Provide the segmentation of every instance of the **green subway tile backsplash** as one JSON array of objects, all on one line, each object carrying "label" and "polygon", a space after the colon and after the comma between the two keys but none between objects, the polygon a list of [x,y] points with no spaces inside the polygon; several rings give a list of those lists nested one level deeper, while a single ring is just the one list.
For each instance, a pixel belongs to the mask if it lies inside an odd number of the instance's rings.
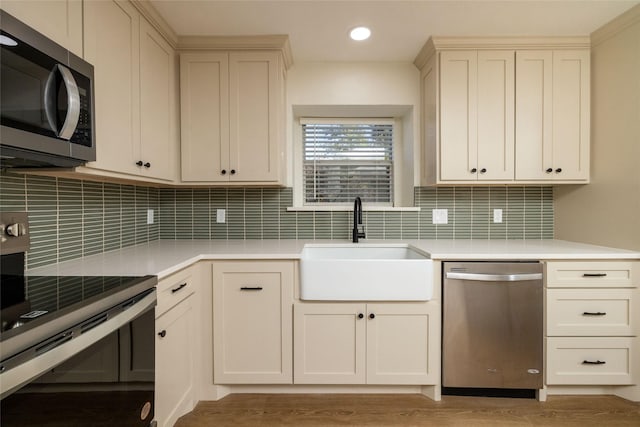
[{"label": "green subway tile backsplash", "polygon": [[[27,266],[31,268],[68,260],[149,241],[157,239],[160,235],[159,190],[155,188],[37,176],[31,176],[3,173],[0,177],[0,211],[27,211],[29,216],[31,244],[30,249],[27,253]],[[145,222],[148,208],[154,209],[156,216],[155,223],[149,226]]]},{"label": "green subway tile backsplash", "polygon": [[[292,188],[194,188],[160,189],[149,187],[45,177],[2,174],[0,178],[0,210],[28,210],[33,241],[27,259],[28,267],[35,267],[160,239],[350,239],[353,217],[351,211],[318,212],[308,211],[287,211],[294,201]],[[415,206],[420,207],[421,211],[365,211],[363,222],[368,239],[552,239],[555,235],[552,187],[415,187],[414,192]],[[432,225],[432,209],[448,209],[448,224]],[[493,211],[497,208],[503,210],[503,223],[493,223]],[[154,209],[155,224],[146,225],[147,209]],[[225,209],[225,223],[217,223],[217,209]]]}]

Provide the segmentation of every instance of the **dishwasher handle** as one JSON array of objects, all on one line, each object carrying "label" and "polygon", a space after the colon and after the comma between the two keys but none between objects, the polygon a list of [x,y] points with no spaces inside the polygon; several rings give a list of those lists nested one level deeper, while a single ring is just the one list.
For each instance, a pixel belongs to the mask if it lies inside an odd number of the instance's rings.
[{"label": "dishwasher handle", "polygon": [[494,282],[498,281],[513,282],[521,281],[540,280],[542,279],[542,273],[531,273],[509,274],[496,274],[474,273],[452,272],[446,272],[445,277],[448,279],[452,279],[476,281],[489,281]]}]

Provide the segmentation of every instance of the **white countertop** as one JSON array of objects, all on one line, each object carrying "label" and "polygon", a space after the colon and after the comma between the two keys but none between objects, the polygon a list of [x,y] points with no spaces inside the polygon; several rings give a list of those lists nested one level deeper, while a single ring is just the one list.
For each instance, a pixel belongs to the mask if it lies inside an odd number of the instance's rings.
[{"label": "white countertop", "polygon": [[[28,270],[27,275],[67,276],[76,275],[96,276],[123,275],[141,276],[146,275],[156,275],[161,279],[200,260],[233,259],[299,259],[304,245],[308,243],[323,244],[330,243],[335,244],[354,245],[346,240],[159,240],[148,243]],[[640,259],[640,252],[584,244],[558,240],[364,240],[360,245],[390,245],[407,244],[437,260],[531,260],[572,259]]]}]

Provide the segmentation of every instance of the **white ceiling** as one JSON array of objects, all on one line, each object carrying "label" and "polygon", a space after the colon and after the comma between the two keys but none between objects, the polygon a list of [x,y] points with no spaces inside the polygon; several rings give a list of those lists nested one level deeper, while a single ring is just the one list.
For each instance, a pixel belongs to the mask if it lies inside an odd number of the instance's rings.
[{"label": "white ceiling", "polygon": [[[640,2],[636,0],[561,0],[527,1],[519,0],[497,1],[471,0],[466,1],[448,0],[441,1],[425,0],[402,1],[398,0],[375,1],[365,0],[338,1],[330,0],[288,0],[282,1],[256,0],[149,0],[178,35],[253,35],[284,34],[289,35],[294,61],[412,61],[429,36],[496,36],[587,35],[609,21]],[[373,34],[369,40],[362,42],[348,40],[348,31],[359,24],[371,27]]]}]

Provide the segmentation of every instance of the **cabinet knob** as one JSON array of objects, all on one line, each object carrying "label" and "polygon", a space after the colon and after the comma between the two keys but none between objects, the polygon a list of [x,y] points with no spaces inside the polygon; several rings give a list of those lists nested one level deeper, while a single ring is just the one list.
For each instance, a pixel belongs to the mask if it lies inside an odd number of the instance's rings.
[{"label": "cabinet knob", "polygon": [[135,164],[140,167],[143,166],[143,161],[140,160],[135,163]]},{"label": "cabinet knob", "polygon": [[231,169],[230,172],[231,175],[235,175],[236,174],[236,170],[235,169]]},{"label": "cabinet knob", "polygon": [[487,171],[487,169],[486,168],[482,168],[480,171],[480,173],[486,173]]},{"label": "cabinet knob", "polygon": [[551,168],[547,168],[545,172],[548,173],[554,172],[553,171],[553,169]]},{"label": "cabinet knob", "polygon": [[359,313],[357,317],[359,318],[357,319],[362,319],[364,318],[364,314],[363,313]]},{"label": "cabinet knob", "polygon": [[159,332],[158,335],[159,336],[162,338],[164,338],[166,335],[166,330],[163,330]]},{"label": "cabinet knob", "polygon": [[374,319],[376,317],[374,313],[370,313],[369,316],[370,319]]},{"label": "cabinet knob", "polygon": [[476,173],[477,172],[477,168],[473,168],[469,171],[472,173]]},{"label": "cabinet knob", "polygon": [[224,175],[228,172],[224,169],[222,171],[221,169],[221,174]]},{"label": "cabinet knob", "polygon": [[151,164],[149,162],[145,162],[147,163],[144,163],[144,167],[146,168],[150,168]]},{"label": "cabinet knob", "polygon": [[562,171],[562,169],[560,168],[558,168],[554,171],[557,173],[561,173]]}]

